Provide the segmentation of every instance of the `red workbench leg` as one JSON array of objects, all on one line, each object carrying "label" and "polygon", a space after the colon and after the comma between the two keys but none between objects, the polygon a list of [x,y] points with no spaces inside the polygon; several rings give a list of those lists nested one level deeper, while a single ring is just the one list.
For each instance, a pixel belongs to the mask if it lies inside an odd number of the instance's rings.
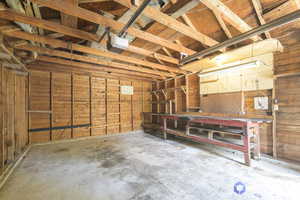
[{"label": "red workbench leg", "polygon": [[167,139],[167,119],[165,118],[163,118],[163,133],[164,139]]},{"label": "red workbench leg", "polygon": [[252,165],[251,164],[251,157],[250,142],[250,138],[248,134],[248,128],[244,128],[243,143],[245,149],[244,156],[245,164],[248,166]]}]

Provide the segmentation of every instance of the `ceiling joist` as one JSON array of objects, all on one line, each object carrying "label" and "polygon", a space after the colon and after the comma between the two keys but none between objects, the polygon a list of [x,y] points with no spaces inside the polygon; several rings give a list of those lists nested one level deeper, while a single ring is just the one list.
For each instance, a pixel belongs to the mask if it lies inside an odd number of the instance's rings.
[{"label": "ceiling joist", "polygon": [[[211,38],[204,34],[199,32],[191,27],[188,26],[165,14],[158,10],[154,8],[147,6],[144,10],[142,14],[176,31],[180,33],[198,41],[207,46],[212,46],[218,44],[219,42]],[[124,0],[114,0],[116,1],[124,6],[125,6],[133,10],[137,10],[138,8],[130,3],[130,1]]]},{"label": "ceiling joist", "polygon": [[[58,23],[53,22],[46,20],[36,18],[27,16],[13,11],[9,9],[5,9],[0,11],[0,18],[12,21],[20,22],[26,24],[30,24],[30,25],[49,30],[57,33],[74,37],[85,40],[98,42],[100,40],[100,36],[87,32],[77,29],[62,25]],[[125,50],[128,51],[149,57],[153,57],[154,52],[144,49],[132,45],[128,45],[130,46]],[[177,64],[180,62],[176,59],[171,57],[165,56],[161,54],[157,54],[157,57],[162,60],[175,64]],[[102,40],[101,43],[106,46],[106,40]]]},{"label": "ceiling joist", "polygon": [[185,71],[174,67],[170,67],[146,61],[114,53],[109,52],[105,52],[100,50],[77,44],[73,43],[65,42],[61,40],[50,38],[48,37],[31,34],[21,31],[16,31],[12,32],[4,32],[2,33],[8,36],[26,40],[33,41],[49,45],[56,48],[63,48],[68,49],[74,51],[78,51],[84,53],[100,56],[109,58],[125,62],[139,65],[143,65],[154,69],[158,69],[172,72],[177,73],[184,73]]},{"label": "ceiling joist", "polygon": [[[70,15],[86,20],[90,22],[98,24],[105,27],[109,27],[113,30],[117,32],[121,31],[124,26],[124,24],[108,18],[96,13],[80,7],[77,7],[67,2],[63,2],[58,0],[29,0],[32,2],[36,3],[40,5],[45,6],[64,13]],[[195,52],[183,46],[176,44],[165,39],[144,31],[131,27],[130,27],[127,32],[129,34],[136,37],[152,43],[172,49],[175,51],[187,53],[189,56]]]},{"label": "ceiling joist", "polygon": [[110,61],[107,61],[91,57],[79,55],[72,53],[64,52],[66,51],[55,50],[47,48],[39,47],[31,45],[24,45],[20,46],[17,46],[14,48],[29,51],[34,51],[39,53],[40,54],[47,54],[45,55],[60,57],[69,59],[74,60],[90,63],[106,66],[133,71],[142,72],[149,74],[153,74],[165,77],[169,77],[171,76],[169,73],[156,71],[157,70],[152,70],[140,67],[138,67],[130,65],[118,63]]},{"label": "ceiling joist", "polygon": [[[242,33],[246,32],[253,29],[250,25],[249,25],[242,19],[229,8],[223,3],[219,0],[198,0],[201,2],[210,9],[214,12],[218,14],[223,18],[230,24]],[[256,41],[261,39],[260,37],[256,36],[250,39]]]}]

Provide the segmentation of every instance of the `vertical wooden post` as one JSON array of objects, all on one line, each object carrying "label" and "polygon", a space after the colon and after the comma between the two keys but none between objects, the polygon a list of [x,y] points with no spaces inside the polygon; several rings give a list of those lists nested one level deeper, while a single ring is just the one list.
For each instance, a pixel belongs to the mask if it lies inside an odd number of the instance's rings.
[{"label": "vertical wooden post", "polygon": [[174,96],[175,110],[174,112],[177,113],[178,111],[178,104],[177,106],[178,102],[178,80],[175,76],[174,81]]},{"label": "vertical wooden post", "polygon": [[[28,95],[28,100],[27,104],[28,102],[27,109],[30,110],[31,110],[31,86],[30,88],[31,80],[30,82],[31,78],[31,72],[29,72],[28,75],[28,89],[27,93],[28,91],[27,97]],[[29,112],[27,112],[28,120],[28,144],[31,144],[32,141],[31,132],[29,131],[31,127],[31,116]]]},{"label": "vertical wooden post", "polygon": [[168,86],[167,82],[169,81],[165,80],[164,83],[164,88],[166,92],[165,98],[164,101],[165,109],[165,113],[169,113],[168,108],[168,94],[167,89],[168,87],[167,84]]},{"label": "vertical wooden post", "polygon": [[[157,97],[157,113],[160,113],[160,99],[158,94]],[[156,90],[160,89],[159,88],[159,82],[156,82]],[[160,124],[160,118],[157,114],[157,123]]]},{"label": "vertical wooden post", "polygon": [[108,134],[108,89],[107,91],[108,87],[108,81],[109,80],[105,79],[105,116],[106,114],[105,118],[106,134]]},{"label": "vertical wooden post", "polygon": [[274,101],[276,100],[276,84],[277,79],[275,77],[273,81],[272,98],[272,112],[273,110],[272,114],[273,118],[272,127],[272,131],[273,147],[273,156],[276,160],[277,156],[277,133],[276,129],[277,123],[276,125],[277,121],[277,110],[274,109],[275,102],[276,104],[278,103]]},{"label": "vertical wooden post", "polygon": [[53,74],[54,73],[50,72],[50,112],[51,110],[50,117],[50,141],[54,140],[53,139],[53,133],[52,129],[53,125]]},{"label": "vertical wooden post", "polygon": [[90,100],[89,102],[90,106],[90,136],[94,135],[92,134],[93,130],[93,118],[92,113],[93,115],[92,110],[92,102],[93,104],[92,99],[92,78],[93,77],[89,76],[89,87],[90,91],[89,89],[90,93],[89,92]]},{"label": "vertical wooden post", "polygon": [[[74,125],[74,75],[72,72],[71,77],[71,124],[72,128]],[[71,130],[71,138],[74,138],[74,128],[73,128]]]},{"label": "vertical wooden post", "polygon": [[185,75],[186,89],[186,112],[190,111],[189,110],[189,82],[188,77],[190,76],[186,75]]},{"label": "vertical wooden post", "polygon": [[0,174],[2,174],[4,170],[4,113],[3,108],[4,110],[3,99],[3,69],[4,67],[0,63],[1,70],[0,90],[0,116],[1,114],[0,123],[0,149],[1,154],[0,161]]},{"label": "vertical wooden post", "polygon": [[[131,118],[132,132],[134,129],[134,117],[133,114],[134,116],[133,109],[133,95],[135,94],[131,95]],[[131,82],[131,86],[133,87],[133,82]],[[134,93],[136,92],[135,90]]]},{"label": "vertical wooden post", "polygon": [[119,97],[118,101],[120,102],[118,102],[119,108],[119,116],[118,114],[119,118],[119,131],[121,134],[122,130],[121,115],[121,81],[120,80],[118,81],[119,87]]}]

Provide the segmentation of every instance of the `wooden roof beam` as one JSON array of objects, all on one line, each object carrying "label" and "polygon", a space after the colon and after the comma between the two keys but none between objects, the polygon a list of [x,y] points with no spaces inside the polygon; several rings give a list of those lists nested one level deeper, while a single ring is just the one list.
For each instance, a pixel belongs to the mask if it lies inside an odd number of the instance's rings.
[{"label": "wooden roof beam", "polygon": [[[266,22],[262,15],[263,13],[262,5],[261,4],[260,0],[252,0],[252,3],[254,7],[256,14],[260,23],[260,25],[262,25],[266,24]],[[266,38],[269,38],[267,39],[271,38],[270,32],[265,32]]]},{"label": "wooden roof beam", "polygon": [[112,68],[110,69],[104,69],[100,68],[97,66],[90,64],[81,63],[73,61],[57,58],[45,56],[38,56],[36,60],[37,61],[39,62],[35,63],[31,63],[27,65],[30,70],[33,69],[47,71],[60,72],[87,73],[96,76],[101,76],[107,78],[111,77],[112,78],[116,78],[116,77],[120,78],[133,79],[137,79],[151,81],[159,80],[162,79],[158,76],[148,76],[150,75],[134,72],[125,71],[120,70],[116,70]]},{"label": "wooden roof beam", "polygon": [[[0,13],[0,18],[9,20],[13,21],[17,21],[46,29],[57,32],[67,35],[82,39],[84,39],[92,41],[98,41],[100,36],[76,29],[61,25],[57,23],[53,22],[23,15],[10,10],[1,10]],[[147,56],[152,56],[154,52],[136,47],[132,45],[131,45],[126,49],[129,51]],[[169,57],[162,55],[158,55],[159,58],[168,62],[175,63],[173,64],[178,64],[179,61],[177,59]],[[153,67],[155,67],[156,63],[153,63]],[[151,65],[151,62],[148,62],[148,65]]]},{"label": "wooden roof beam", "polygon": [[[61,24],[67,26],[74,28],[77,28],[78,20],[78,18],[70,15],[65,14],[61,12],[60,14],[61,16]],[[75,6],[78,6],[78,0],[63,0]]]},{"label": "wooden roof beam", "polygon": [[[242,33],[246,32],[253,29],[250,25],[249,25],[242,19],[224,4],[219,0],[198,0],[201,2],[210,9],[214,12],[218,13],[221,17],[225,19],[225,21],[226,21]],[[257,36],[250,38],[254,41],[261,40],[261,38]]]},{"label": "wooden roof beam", "polygon": [[[96,13],[80,7],[76,7],[68,2],[63,2],[59,0],[30,0],[30,1],[59,11],[69,15],[75,16],[82,19],[101,25],[107,27],[111,27],[111,29],[117,32],[121,31],[124,26],[124,24],[108,18]],[[189,55],[193,54],[194,51],[183,46],[176,44],[165,39],[144,31],[131,27],[130,27],[127,32],[129,34],[136,37],[152,43],[172,49],[179,52],[183,52]]]},{"label": "wooden roof beam", "polygon": [[220,14],[214,11],[213,12],[219,24],[224,32],[228,38],[232,38],[232,35],[225,23],[223,19]]},{"label": "wooden roof beam", "polygon": [[158,75],[163,77],[166,76],[170,77],[173,76],[168,73],[152,70],[140,67],[138,67],[130,65],[118,63],[117,62],[107,61],[91,57],[74,54],[63,51],[40,47],[29,45],[24,45],[20,46],[17,46],[14,48],[29,51],[34,51],[39,53],[40,54],[45,54],[50,56],[54,56],[61,57],[73,60],[76,60],[84,62],[96,64],[106,66],[133,71],[141,72],[145,73]]},{"label": "wooden roof beam", "polygon": [[[13,11],[9,9],[5,10],[0,11],[0,18],[2,18],[8,20],[21,22],[25,24],[30,24],[30,25],[53,31],[57,33],[74,37],[85,40],[93,41],[98,42],[100,38],[98,35],[87,32],[77,29],[76,29],[53,22],[46,20],[36,18],[27,16],[24,15]],[[124,51],[128,51],[146,56],[153,57],[154,52],[134,46],[133,45],[129,45],[129,47]],[[157,54],[157,57],[162,60],[175,64],[179,64],[179,63],[178,59],[162,55],[163,54]],[[103,45],[106,45],[106,40],[102,40],[104,41],[101,41]],[[63,35],[57,35],[56,33],[55,37],[60,37]]]},{"label": "wooden roof beam", "polygon": [[146,61],[114,53],[101,51],[102,50],[95,49],[85,46],[73,43],[64,42],[64,41],[47,37],[28,33],[21,31],[15,31],[13,32],[3,32],[3,34],[8,36],[26,40],[33,41],[49,45],[55,48],[63,48],[81,52],[94,55],[106,57],[117,60],[125,62],[139,65],[143,65],[154,69],[154,68],[158,69],[172,72],[177,73],[184,73],[185,71],[178,68],[166,66]]},{"label": "wooden roof beam", "polygon": [[[147,6],[144,10],[142,14],[166,26],[180,33],[198,41],[207,46],[213,46],[219,43],[219,42],[211,38],[204,34],[199,32],[191,27],[188,26],[165,14],[154,8]],[[129,8],[133,10],[137,10],[137,7],[131,4],[131,2],[127,0],[114,0],[122,5]]]}]

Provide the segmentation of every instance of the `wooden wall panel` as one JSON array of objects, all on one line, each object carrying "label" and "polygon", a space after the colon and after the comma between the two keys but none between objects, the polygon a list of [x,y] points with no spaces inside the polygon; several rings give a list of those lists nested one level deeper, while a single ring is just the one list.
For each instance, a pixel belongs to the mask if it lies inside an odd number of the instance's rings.
[{"label": "wooden wall panel", "polygon": [[[120,94],[120,125],[121,131],[122,133],[129,132],[133,130],[133,124],[132,126],[133,121],[132,110],[133,109],[132,104],[132,99],[133,95],[130,95]],[[131,86],[133,82],[129,81],[120,81],[120,86]],[[137,92],[135,87],[134,90],[134,94],[138,93]],[[139,105],[134,105],[137,106]]]},{"label": "wooden wall panel", "polygon": [[300,89],[300,61],[299,57],[300,47],[299,43],[284,47],[284,52],[275,54],[274,58],[275,62],[275,74],[281,76],[275,80],[275,97],[278,102],[279,109],[276,113],[276,121],[275,148],[274,148],[276,152],[278,157],[281,158],[293,160],[300,161],[300,97],[299,93]]},{"label": "wooden wall panel", "polygon": [[107,134],[109,134],[120,133],[120,85],[119,80],[109,79],[107,79],[107,124]]},{"label": "wooden wall panel", "polygon": [[1,65],[0,74],[0,175],[3,173],[5,169],[13,164],[18,157],[25,149],[28,144],[27,118],[26,105],[25,106],[26,98],[26,91],[25,82],[27,79],[27,77],[17,75],[14,71],[6,69]]},{"label": "wooden wall panel", "polygon": [[[82,137],[111,134],[131,131],[140,129],[143,108],[149,111],[151,110],[151,92],[152,87],[150,82],[127,80],[129,81],[121,81],[118,79],[106,79],[102,77],[90,76],[82,74],[62,72],[46,72],[32,71],[29,80],[29,91],[30,96],[29,101],[30,110],[35,111],[30,113],[30,129],[39,129],[31,132],[34,137],[32,142],[41,142]],[[133,85],[134,87],[134,95],[120,95],[120,85]],[[147,91],[143,91],[144,84]]]},{"label": "wooden wall panel", "polygon": [[[30,98],[29,105],[29,110],[33,112],[30,113],[30,119],[29,129],[35,129],[50,128],[50,113],[41,113],[41,111],[50,111],[50,77],[50,72],[33,71],[30,74],[30,79],[29,94]],[[30,131],[30,139],[31,143],[47,142],[50,141],[51,136],[50,135],[50,130],[43,131]]]},{"label": "wooden wall panel", "polygon": [[188,76],[188,84],[189,88],[188,93],[189,97],[189,101],[188,106],[189,104],[189,109],[192,108],[199,108],[200,106],[200,98],[199,79],[198,74],[193,74]]},{"label": "wooden wall panel", "polygon": [[278,78],[276,82],[276,97],[279,102],[279,110],[277,116],[276,136],[277,138],[277,153],[278,157],[283,158],[300,161],[300,115],[300,97],[299,93],[300,89],[300,76],[292,76],[290,77],[286,77]]},{"label": "wooden wall panel", "polygon": [[4,108],[5,104],[4,100],[3,96],[4,97],[4,78],[3,73],[4,75],[4,68],[1,64],[0,71],[0,173],[1,175],[4,170],[4,130]]},{"label": "wooden wall panel", "polygon": [[25,150],[24,149],[28,144],[28,128],[27,114],[26,102],[27,104],[26,98],[27,100],[26,93],[26,85],[27,77],[23,76],[16,76],[15,89],[15,131],[16,149],[15,151],[17,155],[18,155]]},{"label": "wooden wall panel", "polygon": [[92,135],[105,135],[106,133],[106,80],[103,78],[93,77],[91,78],[92,92],[92,100],[91,98],[92,105],[91,103],[92,109],[91,107],[92,115]]},{"label": "wooden wall panel", "polygon": [[133,117],[132,115],[133,125],[133,130],[139,130],[141,129],[142,121],[143,103],[143,82],[141,81],[133,81],[132,84],[134,88],[134,93],[132,97],[132,111]]},{"label": "wooden wall panel", "polygon": [[83,127],[73,128],[73,138],[90,136],[90,78],[89,76],[81,75],[74,75],[73,77],[74,107],[73,114],[74,122],[73,126],[85,126],[87,127]]},{"label": "wooden wall panel", "polygon": [[56,130],[52,130],[52,140],[56,140],[67,139],[71,138],[71,129],[69,128],[62,128],[65,127],[70,127],[72,124],[72,114],[71,109],[72,91],[71,82],[71,78],[70,74],[60,73],[52,73],[52,108],[52,127],[55,128],[60,128]]}]

